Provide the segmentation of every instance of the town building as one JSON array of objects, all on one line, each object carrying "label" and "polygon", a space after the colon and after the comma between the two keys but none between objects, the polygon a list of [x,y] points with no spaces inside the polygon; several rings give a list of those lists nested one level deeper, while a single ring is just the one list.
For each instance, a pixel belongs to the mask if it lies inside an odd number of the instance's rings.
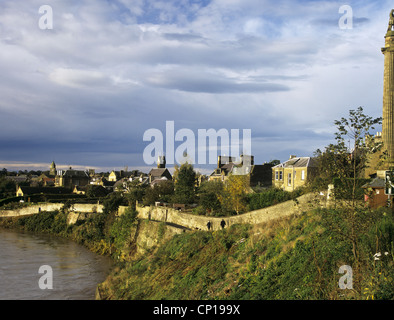
[{"label": "town building", "polygon": [[90,181],[90,177],[88,173],[88,172],[81,170],[75,170],[70,167],[70,169],[64,171],[62,170],[58,170],[55,179],[55,186],[58,187],[63,187],[72,188],[75,186],[84,186],[88,185]]},{"label": "town building", "polygon": [[292,154],[288,160],[272,168],[272,185],[277,188],[280,188],[286,191],[292,192],[298,188],[303,186],[314,177],[317,175],[318,171],[317,163],[315,158],[309,157],[298,157]]},{"label": "town building", "polygon": [[254,155],[240,155],[240,162],[235,162],[235,158],[226,156],[218,156],[218,163],[217,167],[208,178],[209,181],[220,181],[225,182],[230,175],[237,175],[246,176],[250,187],[254,187],[258,186],[265,187],[270,187],[272,183],[271,178],[271,171],[272,165],[267,163],[266,164],[258,165],[254,164]]},{"label": "town building", "polygon": [[148,183],[152,186],[157,183],[161,181],[163,181],[172,180],[172,176],[168,169],[166,167],[165,168],[166,164],[165,156],[158,156],[157,168],[151,169],[148,175]]}]

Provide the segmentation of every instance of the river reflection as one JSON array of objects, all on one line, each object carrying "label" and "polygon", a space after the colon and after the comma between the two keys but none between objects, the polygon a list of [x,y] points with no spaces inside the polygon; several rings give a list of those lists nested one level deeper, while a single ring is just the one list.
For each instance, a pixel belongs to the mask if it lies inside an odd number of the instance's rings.
[{"label": "river reflection", "polygon": [[[28,233],[21,233],[8,230],[0,229],[0,300],[68,300],[89,300],[94,299],[97,284],[105,280],[111,266],[111,262],[109,258],[96,255],[84,247],[69,240],[47,235],[39,235]],[[47,274],[39,274],[39,268],[44,265],[51,266],[53,273],[53,289],[40,290],[39,283],[40,278]]]}]

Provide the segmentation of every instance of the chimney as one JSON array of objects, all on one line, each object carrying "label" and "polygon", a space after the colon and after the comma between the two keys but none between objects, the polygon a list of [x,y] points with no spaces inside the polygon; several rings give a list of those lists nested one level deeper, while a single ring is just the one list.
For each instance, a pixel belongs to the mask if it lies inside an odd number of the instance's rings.
[{"label": "chimney", "polygon": [[289,157],[290,160],[296,158],[298,156],[294,155],[290,155],[290,159]]},{"label": "chimney", "polygon": [[165,156],[160,156],[158,157],[157,168],[165,168],[166,166],[166,161]]}]

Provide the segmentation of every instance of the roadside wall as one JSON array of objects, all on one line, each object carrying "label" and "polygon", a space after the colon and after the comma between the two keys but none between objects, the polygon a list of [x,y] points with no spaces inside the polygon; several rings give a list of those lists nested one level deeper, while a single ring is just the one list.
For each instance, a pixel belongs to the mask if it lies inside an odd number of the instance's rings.
[{"label": "roadside wall", "polygon": [[211,230],[217,230],[221,229],[221,222],[225,221],[225,227],[228,227],[234,224],[259,224],[271,220],[295,214],[296,215],[309,210],[314,207],[322,205],[325,199],[323,197],[319,199],[314,194],[308,194],[300,197],[296,200],[292,200],[266,208],[231,217],[208,217],[185,213],[171,208],[163,207],[137,207],[138,215],[139,219],[145,219],[170,223],[183,226],[191,229],[208,230],[208,222],[211,222]]}]

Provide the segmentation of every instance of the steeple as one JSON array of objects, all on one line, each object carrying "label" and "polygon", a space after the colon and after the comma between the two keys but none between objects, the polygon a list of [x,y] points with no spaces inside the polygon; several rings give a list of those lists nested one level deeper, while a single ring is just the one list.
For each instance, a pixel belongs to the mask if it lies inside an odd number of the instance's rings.
[{"label": "steeple", "polygon": [[50,166],[50,175],[56,175],[56,166],[54,161],[53,160]]},{"label": "steeple", "polygon": [[389,23],[385,39],[385,47],[381,49],[384,56],[384,81],[383,104],[383,136],[384,148],[387,150],[388,162],[389,167],[394,165],[394,8],[390,13]]}]

